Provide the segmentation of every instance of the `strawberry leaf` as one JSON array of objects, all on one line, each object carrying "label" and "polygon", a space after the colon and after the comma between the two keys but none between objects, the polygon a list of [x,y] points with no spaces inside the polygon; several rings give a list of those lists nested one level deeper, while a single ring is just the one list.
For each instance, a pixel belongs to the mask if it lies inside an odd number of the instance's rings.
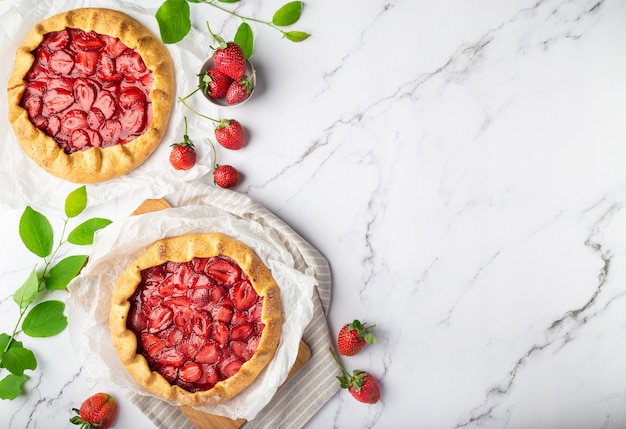
[{"label": "strawberry leaf", "polygon": [[238,0],[218,0],[219,2],[224,3],[236,3],[240,1]]},{"label": "strawberry leaf", "polygon": [[3,365],[7,370],[16,375],[22,375],[25,370],[34,370],[37,366],[37,361],[32,351],[23,347],[12,347],[1,355]]},{"label": "strawberry leaf", "polygon": [[181,41],[189,32],[191,28],[190,7],[186,0],[166,0],[158,9],[155,16],[158,24],[162,41],[167,44],[172,44]]},{"label": "strawberry leaf", "polygon": [[7,399],[11,400],[17,398],[21,392],[21,385],[29,378],[25,375],[19,375],[9,374],[0,381],[0,399]]},{"label": "strawberry leaf", "polygon": [[248,60],[252,55],[254,47],[254,36],[250,25],[243,21],[239,26],[234,37],[234,42],[241,47],[244,55]]},{"label": "strawberry leaf", "polygon": [[78,245],[88,245],[92,244],[95,232],[107,226],[112,223],[110,220],[102,218],[92,218],[78,225],[68,236],[68,242]]},{"label": "strawberry leaf", "polygon": [[22,325],[23,332],[30,337],[51,337],[63,331],[67,325],[67,318],[63,313],[65,306],[64,302],[53,300],[42,302],[32,308],[25,318]]},{"label": "strawberry leaf", "polygon": [[70,193],[67,197],[65,203],[65,213],[68,218],[72,218],[77,216],[83,212],[86,207],[87,203],[87,195],[85,186],[81,186]]},{"label": "strawberry leaf", "polygon": [[305,40],[311,35],[309,34],[304,32],[298,31],[289,31],[285,33],[284,33],[286,38],[291,41],[294,42],[300,42]]},{"label": "strawberry leaf", "polygon": [[281,6],[274,14],[272,18],[272,24],[279,26],[285,26],[293,24],[298,21],[301,15],[303,4],[301,1],[292,1]]},{"label": "strawberry leaf", "polygon": [[51,254],[53,242],[53,231],[50,223],[44,215],[34,210],[28,205],[20,218],[19,227],[19,234],[23,243],[29,251],[40,257],[44,258]]},{"label": "strawberry leaf", "polygon": [[54,266],[50,269],[48,278],[45,280],[45,285],[48,290],[61,290],[65,289],[71,280],[76,277],[84,265],[88,257],[85,255],[77,255],[73,256],[69,256],[61,260]]},{"label": "strawberry leaf", "polygon": [[22,310],[28,307],[35,299],[39,291],[39,279],[36,272],[34,267],[27,279],[19,289],[14,293],[13,298],[14,300]]}]

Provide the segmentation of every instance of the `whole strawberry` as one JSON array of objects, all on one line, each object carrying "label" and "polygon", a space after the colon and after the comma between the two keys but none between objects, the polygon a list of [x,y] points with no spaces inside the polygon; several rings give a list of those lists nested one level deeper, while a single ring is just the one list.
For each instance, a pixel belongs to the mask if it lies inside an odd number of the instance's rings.
[{"label": "whole strawberry", "polygon": [[196,151],[193,143],[187,134],[187,121],[185,117],[185,134],[182,142],[171,144],[172,149],[169,158],[170,164],[177,170],[187,170],[191,168],[195,165],[197,157]]},{"label": "whole strawberry", "polygon": [[215,184],[223,188],[229,188],[233,187],[237,185],[239,181],[239,174],[237,169],[229,165],[219,165],[214,171],[213,175]]},{"label": "whole strawberry", "polygon": [[245,145],[245,132],[243,127],[237,120],[231,119],[222,119],[217,125],[215,129],[215,135],[219,144],[228,149],[239,150]]},{"label": "whole strawberry", "polygon": [[229,88],[234,80],[214,67],[200,74],[200,84],[205,94],[214,99],[222,98],[226,96]]},{"label": "whole strawberry", "polygon": [[213,57],[216,68],[234,80],[242,79],[245,75],[246,69],[246,59],[240,46],[233,42],[224,43],[223,39],[221,39],[219,48],[216,49]]},{"label": "whole strawberry", "polygon": [[352,374],[347,371],[339,361],[333,351],[329,348],[331,355],[342,371],[344,375],[335,377],[339,380],[341,388],[346,388],[357,401],[369,404],[376,404],[381,398],[380,387],[377,380],[367,372],[359,370],[354,370]]},{"label": "whole strawberry", "polygon": [[237,80],[232,81],[228,88],[225,96],[225,100],[227,104],[231,105],[240,103],[246,100],[250,96],[252,89],[251,78],[245,77],[243,79]]},{"label": "whole strawberry", "polygon": [[365,347],[366,344],[376,344],[376,337],[370,332],[376,325],[367,326],[367,324],[363,324],[358,320],[354,320],[352,323],[343,325],[338,335],[338,349],[340,353],[345,356],[353,356]]},{"label": "whole strawberry", "polygon": [[118,413],[118,406],[113,397],[106,393],[101,392],[93,395],[85,400],[79,409],[73,408],[72,410],[78,414],[70,418],[70,422],[76,425],[80,425],[81,429],[88,429],[92,428],[107,429],[113,425]]}]

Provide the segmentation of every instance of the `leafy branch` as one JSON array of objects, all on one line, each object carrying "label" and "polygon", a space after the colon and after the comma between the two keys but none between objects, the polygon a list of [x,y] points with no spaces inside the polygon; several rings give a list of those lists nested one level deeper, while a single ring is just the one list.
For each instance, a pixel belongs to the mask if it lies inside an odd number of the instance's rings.
[{"label": "leafy branch", "polygon": [[61,248],[69,244],[78,245],[92,245],[95,232],[111,224],[110,220],[96,217],[86,220],[77,226],[65,237],[69,221],[82,213],[87,206],[87,195],[85,185],[71,192],[66,198],[64,210],[66,215],[58,244],[54,247],[54,232],[48,219],[41,213],[27,206],[22,214],[19,224],[19,234],[23,243],[29,251],[42,259],[43,267],[40,272],[34,267],[23,284],[14,292],[13,299],[19,308],[19,316],[10,334],[0,333],[0,369],[6,369],[9,373],[0,380],[0,399],[15,399],[22,392],[22,385],[28,378],[24,371],[37,369],[37,361],[33,352],[15,338],[21,333],[33,338],[55,336],[67,327],[67,319],[64,314],[65,304],[57,300],[42,300],[35,304],[36,299],[43,297],[45,291],[64,290],[71,280],[77,276],[88,259],[86,255],[74,255],[58,260],[56,256]]},{"label": "leafy branch", "polygon": [[289,26],[297,22],[301,16],[303,5],[302,1],[292,1],[285,4],[275,11],[271,20],[265,20],[244,16],[226,8],[218,3],[236,3],[240,0],[165,0],[156,12],[156,17],[163,43],[172,44],[181,41],[189,32],[191,28],[191,12],[189,3],[201,3],[206,4],[240,19],[242,21],[237,30],[233,41],[241,47],[246,58],[250,58],[253,52],[254,44],[254,35],[248,22],[260,23],[280,32],[284,38],[293,42],[300,42],[306,40],[311,34],[302,31],[292,30],[288,31],[281,28]]}]

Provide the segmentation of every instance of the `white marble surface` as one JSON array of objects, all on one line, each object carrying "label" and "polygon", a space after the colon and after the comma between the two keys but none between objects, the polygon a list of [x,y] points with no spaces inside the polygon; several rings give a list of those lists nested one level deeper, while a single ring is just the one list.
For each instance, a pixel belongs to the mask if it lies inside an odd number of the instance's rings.
[{"label": "white marble surface", "polygon": [[[333,301],[328,320],[333,333],[354,317],[377,324],[378,344],[343,363],[369,371],[381,381],[382,400],[372,407],[355,402],[345,390],[338,393],[306,426],[310,428],[626,428],[626,147],[626,2],[619,0],[416,1],[410,0],[318,0],[307,2],[298,28],[314,35],[300,45],[287,42],[269,28],[253,24],[257,37],[254,59],[260,85],[252,100],[238,109],[220,112],[240,119],[250,132],[250,143],[243,151],[220,155],[243,171],[244,180],[236,189],[259,201],[301,233],[330,260],[333,276]],[[122,403],[118,427],[153,428],[115,386],[87,386],[65,332],[49,340],[26,340],[39,356],[40,366],[27,384],[28,393],[13,401],[0,401],[1,428],[66,427],[70,408],[99,387],[117,393]],[[35,260],[21,245],[16,228],[21,209],[4,208],[1,213],[0,282],[0,328],[9,330],[16,313],[10,295],[24,281]],[[141,201],[135,194],[89,210],[119,220]],[[227,35],[238,24],[206,6],[193,5],[196,25],[202,29],[204,13]],[[240,12],[268,18],[282,2],[240,1]]]}]

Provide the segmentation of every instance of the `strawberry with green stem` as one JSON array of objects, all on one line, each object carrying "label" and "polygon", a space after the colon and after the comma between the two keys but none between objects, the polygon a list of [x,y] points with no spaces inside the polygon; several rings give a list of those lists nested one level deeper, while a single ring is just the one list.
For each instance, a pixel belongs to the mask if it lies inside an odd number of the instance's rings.
[{"label": "strawberry with green stem", "polygon": [[346,388],[357,401],[369,404],[376,404],[380,399],[380,387],[377,380],[367,372],[355,369],[351,375],[339,361],[337,357],[330,347],[329,351],[335,361],[343,373],[343,376],[337,376],[338,379],[342,388]]},{"label": "strawberry with green stem", "polygon": [[213,60],[217,69],[234,80],[239,80],[245,77],[246,69],[246,59],[242,49],[236,42],[227,42],[219,35],[213,33],[207,20],[206,24],[209,32],[218,45],[214,50]]},{"label": "strawberry with green stem", "polygon": [[345,356],[353,356],[365,347],[366,344],[376,344],[376,337],[370,332],[376,325],[372,325],[368,326],[366,323],[362,323],[358,320],[354,320],[352,323],[343,325],[338,335],[338,349],[340,353]]},{"label": "strawberry with green stem", "polygon": [[188,135],[188,126],[186,117],[184,117],[185,129],[184,137],[182,142],[171,144],[172,149],[170,153],[169,160],[172,166],[177,170],[187,170],[191,168],[196,164],[197,155],[192,141]]},{"label": "strawberry with green stem", "polygon": [[250,77],[245,76],[241,79],[232,81],[227,90],[225,96],[225,100],[227,104],[231,105],[240,103],[244,101],[249,97],[251,93],[253,88],[252,81],[255,71],[253,71]]},{"label": "strawberry with green stem", "polygon": [[224,147],[228,149],[235,150],[241,149],[245,144],[245,133],[244,129],[239,121],[232,119],[224,119],[218,120],[203,114],[199,112],[189,105],[186,101],[189,95],[178,100],[180,102],[188,109],[195,114],[211,121],[215,124],[215,132],[216,140]]},{"label": "strawberry with green stem", "polygon": [[213,173],[214,183],[218,186],[225,188],[230,188],[236,186],[238,183],[240,178],[238,170],[234,167],[230,165],[219,165],[217,162],[217,152],[213,143],[209,138],[208,140],[212,148],[213,156]]},{"label": "strawberry with green stem", "polygon": [[113,425],[118,413],[118,407],[117,403],[113,397],[106,393],[100,392],[91,396],[84,401],[79,409],[74,408],[72,409],[77,415],[70,418],[70,422],[76,425],[79,425],[81,429],[92,429],[90,428],[107,429]]}]

